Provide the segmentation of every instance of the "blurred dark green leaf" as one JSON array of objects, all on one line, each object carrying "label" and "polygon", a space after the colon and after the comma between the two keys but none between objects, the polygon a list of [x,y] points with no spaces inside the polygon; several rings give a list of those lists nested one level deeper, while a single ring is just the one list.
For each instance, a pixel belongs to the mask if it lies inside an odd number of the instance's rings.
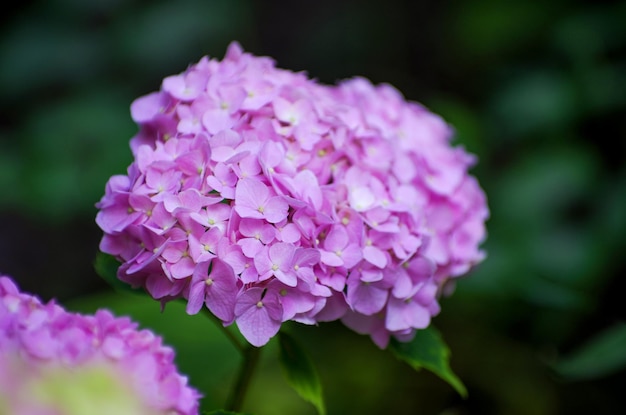
[{"label": "blurred dark green leaf", "polygon": [[[44,215],[48,218],[67,220],[76,215],[93,215],[95,211],[94,205],[103,194],[106,181],[111,175],[124,173],[132,157],[127,143],[137,128],[130,119],[129,106],[132,99],[114,88],[110,88],[77,94],[43,108],[33,106],[25,116],[24,124],[19,133],[12,137],[15,149],[12,151],[17,160],[2,167],[18,180],[13,184],[13,197],[26,213],[33,215]],[[0,208],[6,200],[0,199]]]},{"label": "blurred dark green leaf", "polygon": [[432,326],[422,330],[418,330],[413,340],[409,342],[400,342],[392,338],[390,345],[390,350],[400,359],[404,361],[417,370],[424,368],[434,373],[449,384],[463,397],[467,397],[467,390],[461,381],[452,371],[449,365],[450,351],[439,333]]},{"label": "blurred dark green leaf", "polygon": [[528,43],[537,35],[537,31],[529,30],[529,27],[538,28],[549,18],[548,7],[543,7],[533,2],[503,2],[478,0],[469,2],[460,2],[461,7],[453,8],[456,12],[451,26],[457,33],[456,37],[463,52],[478,57],[488,57],[493,58],[505,53],[509,53]]},{"label": "blurred dark green leaf", "polygon": [[577,350],[565,357],[558,360],[553,366],[556,372],[568,380],[575,381],[596,379],[613,374],[626,368],[626,324],[620,324],[609,328],[598,334]]},{"label": "blurred dark green leaf", "polygon": [[[145,71],[146,67],[157,67],[167,71],[166,74],[183,71],[186,65],[198,60],[202,56],[216,49],[207,49],[207,45],[214,45],[218,42],[224,44],[236,39],[243,42],[250,37],[247,32],[254,28],[251,13],[251,7],[248,1],[213,0],[213,1],[192,0],[183,2],[156,2],[150,7],[144,7],[134,14],[126,14],[115,24],[113,36],[117,53],[122,54],[122,60],[130,63],[129,69],[133,71]],[[167,58],[164,57],[164,50],[167,54]],[[127,35],[133,32],[133,36]]]},{"label": "blurred dark green leaf", "polygon": [[525,137],[532,138],[534,134],[561,130],[577,116],[581,105],[574,83],[567,75],[560,72],[543,69],[524,69],[512,75],[508,83],[501,86],[494,95],[490,112],[494,114],[502,131],[508,134],[503,137]]},{"label": "blurred dark green leaf", "polygon": [[7,27],[8,31],[0,40],[0,55],[3,63],[0,67],[0,85],[3,94],[17,98],[24,94],[33,92],[55,83],[74,83],[82,81],[100,72],[107,67],[104,50],[103,38],[93,31],[82,30],[82,36],[77,36],[72,27],[62,26],[42,17],[31,17],[29,20]]},{"label": "blurred dark green leaf", "polygon": [[246,414],[237,412],[233,412],[220,410],[216,410],[216,411],[207,412],[203,412],[203,415],[248,415]]},{"label": "blurred dark green leaf", "polygon": [[316,407],[319,414],[324,415],[326,411],[322,393],[322,387],[316,370],[310,358],[303,348],[289,335],[282,331],[279,334],[279,357],[285,376],[289,383],[303,399],[311,403]]}]

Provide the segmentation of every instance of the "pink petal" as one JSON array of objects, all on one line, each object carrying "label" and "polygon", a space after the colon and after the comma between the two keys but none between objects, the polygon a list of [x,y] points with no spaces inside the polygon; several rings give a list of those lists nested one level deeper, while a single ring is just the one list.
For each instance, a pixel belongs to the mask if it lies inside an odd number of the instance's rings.
[{"label": "pink petal", "polygon": [[365,283],[357,281],[348,285],[347,300],[348,304],[356,311],[366,315],[371,315],[381,311],[387,302],[388,294],[388,290],[379,288],[375,284]]},{"label": "pink petal", "polygon": [[155,274],[151,274],[146,280],[146,289],[154,299],[160,299],[165,297],[169,295],[172,291],[173,287],[173,283],[168,280],[164,275]]},{"label": "pink petal", "polygon": [[237,279],[232,268],[224,262],[219,260],[214,260],[212,266],[210,277],[214,282],[206,287],[206,304],[210,311],[224,322],[229,323],[235,318],[235,304],[237,296],[239,290],[237,286]]},{"label": "pink petal", "polygon": [[350,191],[349,198],[350,205],[355,211],[361,212],[366,210],[373,206],[376,200],[374,195],[368,188],[364,187],[358,187]]},{"label": "pink petal", "polygon": [[282,243],[276,243],[269,248],[269,256],[272,262],[280,266],[280,268],[291,268],[291,266],[295,252],[295,248],[292,244]]},{"label": "pink petal", "polygon": [[387,265],[387,258],[385,254],[379,249],[373,246],[365,246],[363,249],[363,258],[370,263],[382,269]]},{"label": "pink petal", "polygon": [[243,336],[253,345],[258,347],[262,346],[268,342],[270,338],[277,334],[281,326],[282,310],[278,301],[278,295],[273,291],[267,291],[263,300],[261,296],[264,291],[260,288],[251,288],[240,295],[235,308],[235,312],[237,316],[236,322]]},{"label": "pink petal", "polygon": [[424,328],[429,325],[431,317],[430,313],[427,308],[422,306],[414,301],[409,301],[409,302],[391,297],[389,300],[387,308],[387,314],[385,322],[385,327],[391,331],[399,331],[414,328]]},{"label": "pink petal", "polygon": [[292,103],[288,101],[281,97],[276,97],[272,102],[276,116],[279,120],[288,123],[293,123],[297,120],[297,116],[296,112]]},{"label": "pink petal", "polygon": [[274,272],[274,276],[280,281],[286,285],[290,287],[296,287],[297,283],[297,275],[293,272],[286,272],[282,270],[279,269]]},{"label": "pink petal", "polygon": [[165,78],[162,83],[163,90],[167,92],[175,98],[184,101],[190,101],[194,99],[199,95],[200,91],[194,87],[186,85],[185,76],[183,75],[177,75],[171,76]]},{"label": "pink petal", "polygon": [[288,223],[288,224],[281,228],[278,233],[277,238],[283,242],[290,243],[294,243],[300,240],[301,234],[298,229],[296,225],[292,223]]},{"label": "pink petal", "polygon": [[363,256],[361,248],[354,244],[349,245],[342,251],[341,258],[345,267],[350,268],[354,267],[358,262],[360,262]]},{"label": "pink petal", "polygon": [[168,99],[167,95],[159,92],[156,92],[136,99],[131,105],[131,116],[134,121],[138,123],[144,123],[153,120],[157,115],[161,114],[163,110],[167,105]]},{"label": "pink petal", "polygon": [[319,249],[309,248],[300,248],[295,251],[294,256],[294,264],[301,266],[311,266],[317,264],[320,260],[321,257]]},{"label": "pink petal", "polygon": [[333,321],[341,318],[348,312],[349,308],[345,300],[344,294],[341,292],[334,291],[331,296],[326,299],[325,305],[323,309],[316,314],[316,320],[322,322],[329,321]]},{"label": "pink petal", "polygon": [[234,125],[234,121],[231,117],[227,111],[220,109],[212,109],[205,112],[202,117],[202,123],[209,133],[214,134],[224,130],[230,129]]},{"label": "pink petal", "polygon": [[269,189],[262,183],[256,179],[249,178],[238,181],[235,191],[235,211],[243,218],[249,217],[259,219],[264,218],[264,214],[260,212],[259,208],[265,209],[265,204],[269,196]]},{"label": "pink petal", "polygon": [[201,310],[205,300],[205,284],[204,280],[201,280],[191,285],[187,301],[186,310],[187,314],[191,315],[195,315]]},{"label": "pink petal", "polygon": [[281,196],[276,196],[269,199],[265,205],[264,210],[264,216],[268,222],[272,223],[276,223],[281,221],[288,217],[288,213],[289,205]]},{"label": "pink petal", "polygon": [[343,261],[336,253],[332,252],[329,252],[324,250],[320,250],[321,259],[320,257],[321,262],[327,265],[336,267],[341,266],[345,263]]},{"label": "pink petal", "polygon": [[273,264],[269,255],[269,250],[267,247],[263,247],[260,253],[254,256],[254,265],[257,270],[259,274],[260,279],[263,280],[270,278],[272,274],[272,268]]},{"label": "pink petal", "polygon": [[337,251],[341,251],[345,248],[349,241],[349,238],[347,232],[344,228],[339,226],[335,226],[331,230],[326,237],[324,244],[324,248],[328,251],[332,251],[333,252]]},{"label": "pink petal", "polygon": [[258,240],[254,238],[241,238],[237,243],[242,249],[244,255],[249,258],[256,258],[259,253],[263,248],[264,245]]}]

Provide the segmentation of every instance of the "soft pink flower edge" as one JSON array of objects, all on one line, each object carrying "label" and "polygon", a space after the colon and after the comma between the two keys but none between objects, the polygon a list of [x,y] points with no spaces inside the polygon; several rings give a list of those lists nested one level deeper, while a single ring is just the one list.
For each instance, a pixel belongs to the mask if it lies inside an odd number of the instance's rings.
[{"label": "soft pink flower edge", "polygon": [[[138,330],[138,325],[126,317],[116,317],[108,310],[98,310],[94,316],[68,312],[53,301],[44,304],[37,297],[21,292],[9,276],[0,276],[0,366],[10,364],[12,360],[18,358],[31,373],[19,373],[25,376],[35,376],[39,368],[52,365],[65,368],[70,372],[92,364],[100,364],[111,368],[130,382],[135,391],[148,408],[178,415],[197,415],[198,411],[200,394],[188,385],[188,378],[178,373],[174,360],[175,354],[172,348],[162,344],[162,339],[149,330]],[[5,397],[18,396],[21,383],[17,378],[6,379],[6,370],[0,370],[0,387]]]}]

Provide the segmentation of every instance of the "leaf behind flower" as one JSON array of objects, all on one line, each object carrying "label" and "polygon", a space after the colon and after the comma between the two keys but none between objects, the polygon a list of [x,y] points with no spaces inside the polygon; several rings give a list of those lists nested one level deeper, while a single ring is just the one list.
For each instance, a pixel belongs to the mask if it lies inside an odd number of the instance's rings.
[{"label": "leaf behind flower", "polygon": [[115,291],[129,293],[144,295],[148,294],[142,289],[133,288],[128,284],[122,281],[117,278],[117,271],[120,265],[120,262],[110,255],[98,251],[94,262],[94,266],[96,273],[112,287]]},{"label": "leaf behind flower", "polygon": [[449,365],[450,352],[438,331],[431,326],[425,329],[417,331],[413,340],[405,343],[392,339],[390,345],[390,350],[401,360],[405,361],[412,367],[417,370],[424,368],[432,372],[448,383],[463,397],[467,397],[467,389],[458,377],[454,374]]},{"label": "leaf behind flower", "polygon": [[321,384],[316,370],[309,356],[289,334],[279,331],[279,358],[283,371],[288,382],[303,399],[313,404],[320,415],[325,415],[326,411],[323,397]]}]

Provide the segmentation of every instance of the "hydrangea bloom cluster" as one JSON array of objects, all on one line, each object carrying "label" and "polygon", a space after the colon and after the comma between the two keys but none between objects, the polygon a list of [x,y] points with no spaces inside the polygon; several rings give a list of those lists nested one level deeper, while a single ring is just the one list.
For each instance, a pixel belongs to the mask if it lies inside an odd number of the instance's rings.
[{"label": "hydrangea bloom cluster", "polygon": [[35,297],[20,292],[10,278],[0,275],[0,413],[19,415],[61,415],[108,414],[159,415],[194,415],[198,413],[199,394],[187,385],[187,379],[178,373],[173,362],[173,349],[161,345],[161,339],[148,330],[138,331],[136,325],[126,318],[115,318],[109,311],[99,311],[94,315],[81,315],[68,312],[53,302],[43,304]]},{"label": "hydrangea bloom cluster", "polygon": [[142,286],[157,300],[185,298],[191,315],[205,306],[226,325],[235,322],[251,345],[264,345],[287,319],[309,324],[339,319],[357,332],[369,334],[378,346],[385,348],[391,336],[407,341],[440,310],[437,299],[445,282],[466,272],[484,257],[478,246],[485,236],[484,222],[488,214],[485,197],[476,180],[466,173],[475,160],[462,149],[450,147],[451,130],[443,120],[420,105],[405,101],[399,92],[387,85],[375,86],[361,77],[327,87],[307,78],[305,74],[278,69],[270,58],[251,56],[233,42],[222,61],[204,58],[181,74],[164,78],[161,90],[138,99],[131,106],[131,115],[140,128],[130,145],[135,159],[126,174],[112,177],[98,206],[97,222],[104,232],[101,249],[122,261],[117,277],[137,287]]}]

